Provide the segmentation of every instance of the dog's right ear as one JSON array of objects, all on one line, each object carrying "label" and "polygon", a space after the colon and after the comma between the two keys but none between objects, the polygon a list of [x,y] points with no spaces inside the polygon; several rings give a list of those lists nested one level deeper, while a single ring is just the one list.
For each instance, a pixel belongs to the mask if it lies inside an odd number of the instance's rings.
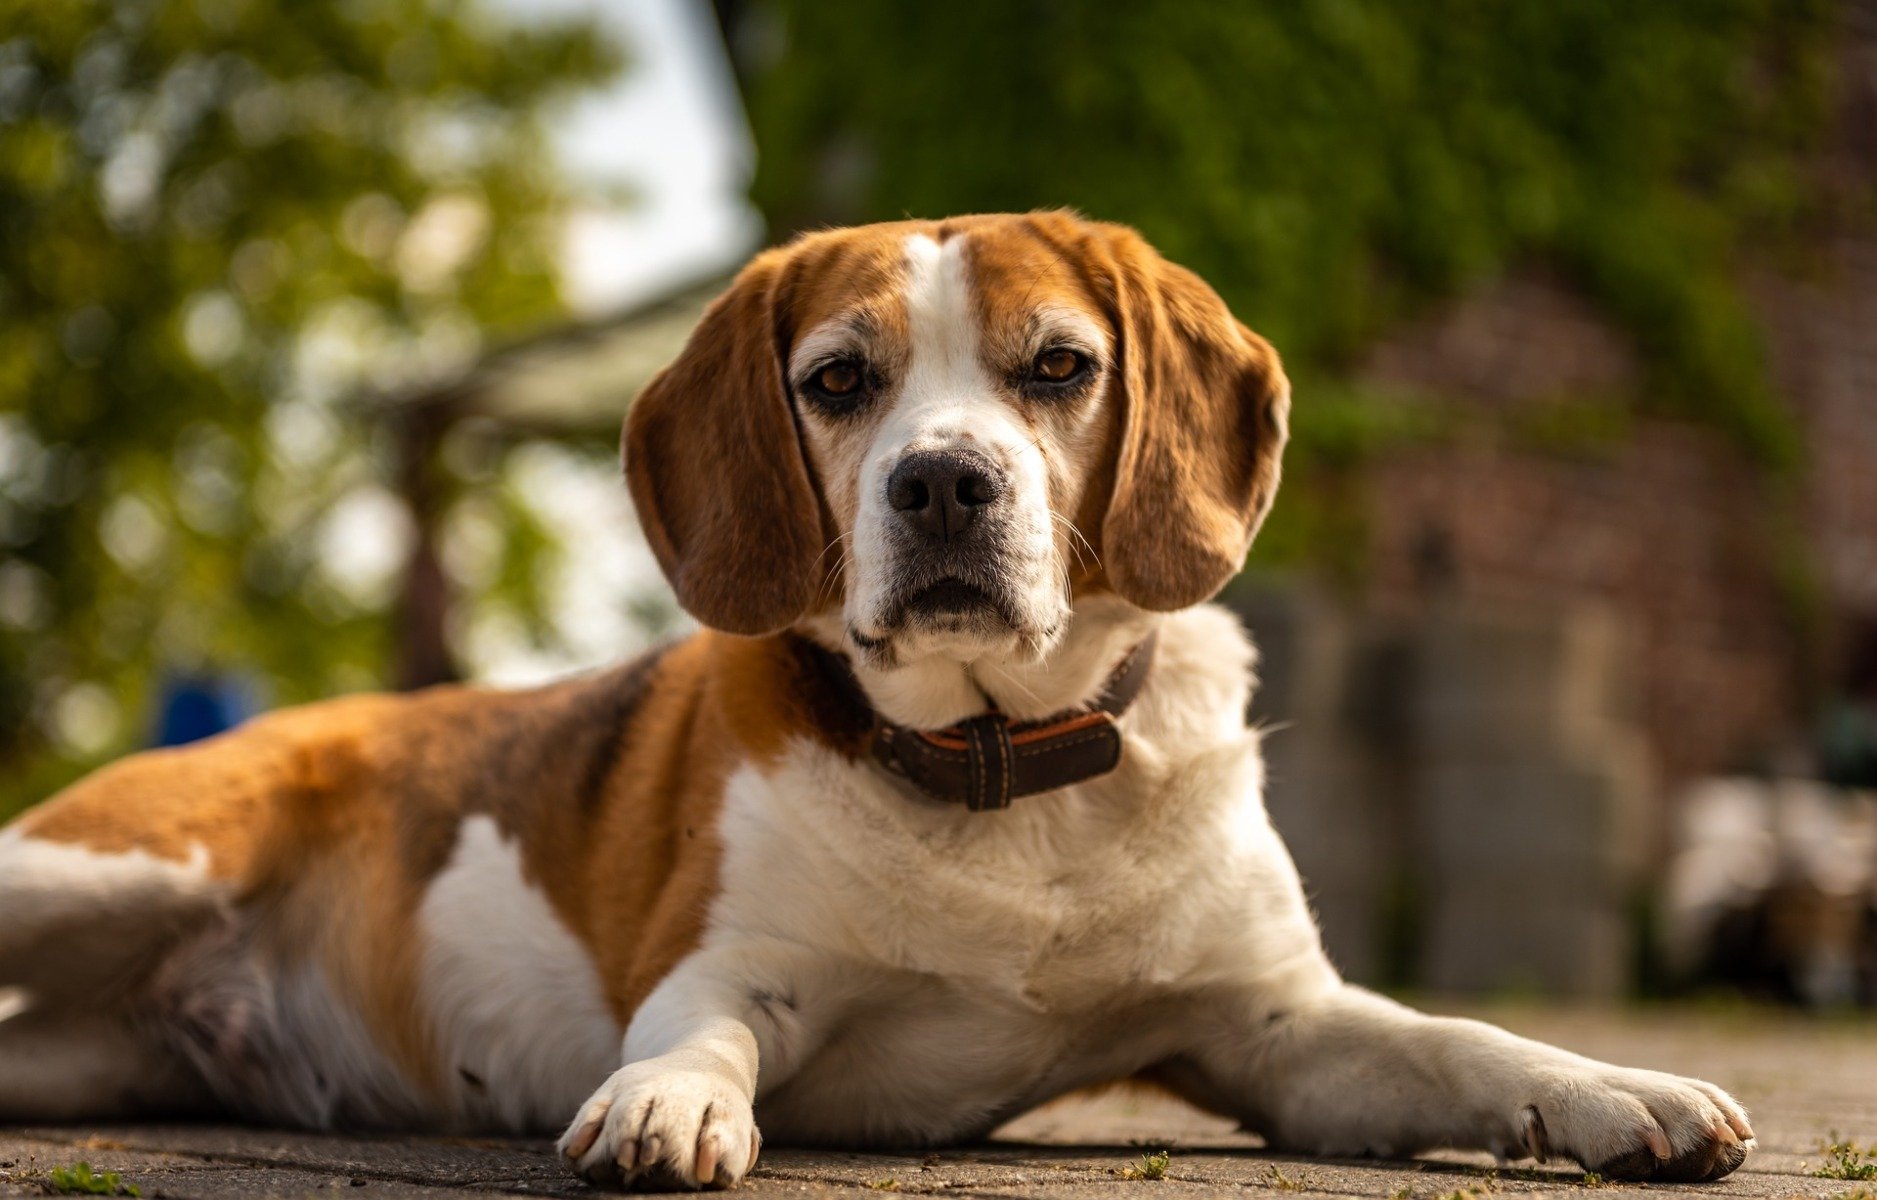
[{"label": "dog's right ear", "polygon": [[830,539],[784,383],[782,313],[790,251],[776,249],[756,258],[706,312],[678,359],[655,377],[634,402],[627,418],[623,444],[626,478],[650,547],[683,607],[706,626],[738,634],[766,634],[787,628],[807,612],[819,587],[814,571]]}]

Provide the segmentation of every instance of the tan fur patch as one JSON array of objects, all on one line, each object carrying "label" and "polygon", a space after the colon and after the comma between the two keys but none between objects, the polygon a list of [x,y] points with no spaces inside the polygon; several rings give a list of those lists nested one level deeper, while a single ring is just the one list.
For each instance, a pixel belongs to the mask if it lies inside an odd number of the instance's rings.
[{"label": "tan fur patch", "polygon": [[440,1068],[418,991],[414,917],[427,884],[446,865],[465,816],[488,813],[521,846],[526,872],[598,963],[615,1016],[623,1024],[656,981],[694,945],[716,883],[716,808],[727,773],[748,756],[743,736],[773,746],[790,731],[806,731],[801,714],[784,700],[780,724],[736,697],[789,695],[792,652],[787,639],[739,639],[705,632],[657,659],[526,693],[443,687],[405,697],[360,697],[289,710],[193,747],[142,754],[99,773],[29,813],[19,827],[30,836],[113,853],[139,848],[180,862],[207,846],[213,877],[228,884],[235,903],[256,917],[259,949],[270,957],[312,959],[342,997],[364,1014],[382,1049],[416,1084],[437,1086]]}]

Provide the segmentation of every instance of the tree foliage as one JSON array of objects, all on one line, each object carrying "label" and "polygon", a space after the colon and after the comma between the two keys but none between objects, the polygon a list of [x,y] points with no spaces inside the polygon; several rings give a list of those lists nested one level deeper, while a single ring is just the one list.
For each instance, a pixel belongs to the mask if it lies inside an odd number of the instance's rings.
[{"label": "tree foliage", "polygon": [[[1765,463],[1790,463],[1797,443],[1768,383],[1758,334],[1737,285],[1740,248],[1773,239],[1807,219],[1805,156],[1820,133],[1832,6],[1771,0],[1578,0],[1565,4],[1440,0],[1240,4],[1158,0],[1019,0],[1013,3],[831,5],[812,0],[751,0],[741,24],[760,165],[754,194],[777,226],[1064,205],[1138,226],[1172,257],[1198,269],[1305,373],[1336,373],[1378,331],[1425,302],[1523,262],[1542,261],[1570,275],[1630,331],[1654,370],[1652,402],[1724,427]],[[1313,418],[1306,404],[1297,413],[1307,455]]]},{"label": "tree foliage", "polygon": [[460,0],[11,0],[0,8],[0,776],[18,774],[48,740],[75,758],[135,739],[156,669],[254,669],[282,702],[380,681],[385,657],[388,563],[333,569],[400,517],[375,485],[387,475],[384,453],[339,406],[366,380],[383,385],[449,367],[473,354],[488,330],[532,326],[560,311],[551,271],[559,213],[571,196],[549,161],[537,118],[558,96],[615,70],[614,52],[585,24],[507,26]]}]

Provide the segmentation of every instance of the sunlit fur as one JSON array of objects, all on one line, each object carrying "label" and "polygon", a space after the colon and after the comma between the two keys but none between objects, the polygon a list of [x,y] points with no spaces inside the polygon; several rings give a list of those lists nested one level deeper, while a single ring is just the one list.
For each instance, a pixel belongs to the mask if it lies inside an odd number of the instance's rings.
[{"label": "sunlit fur", "polygon": [[[627,477],[648,539],[681,602],[710,627],[645,660],[526,693],[447,688],[401,697],[356,697],[270,715],[217,740],[133,757],[83,780],[0,834],[0,1121],[218,1114],[301,1126],[523,1132],[566,1126],[559,1146],[571,1167],[600,1185],[696,1187],[737,1183],[756,1163],[762,1137],[854,1147],[938,1143],[979,1136],[1025,1108],[1082,1085],[1143,1074],[1289,1148],[1393,1156],[1439,1146],[1571,1158],[1609,1177],[1706,1180],[1737,1167],[1752,1133],[1740,1106],[1711,1084],[1595,1062],[1476,1023],[1430,1018],[1343,983],[1324,955],[1296,873],[1265,812],[1259,736],[1245,725],[1256,655],[1233,617],[1204,603],[1237,571],[1277,486],[1290,394],[1275,352],[1198,280],[1121,227],[1046,212],[824,231],[759,256],[704,316],[684,353],[635,401],[625,436]],[[1151,634],[1158,648],[1143,688],[1118,722],[1124,750],[1117,770],[983,813],[922,797],[867,756],[868,720],[803,639],[850,656],[872,710],[926,729],[995,709],[1021,720],[1087,705],[1119,662]],[[995,602],[955,616],[905,611],[916,554],[885,498],[885,478],[908,451],[963,447],[994,461],[1009,485],[965,558],[952,563]],[[866,363],[869,387],[848,406],[817,403],[803,385],[831,355]],[[1085,388],[1048,391],[1024,374],[1040,351],[1060,345],[1090,361]]]}]

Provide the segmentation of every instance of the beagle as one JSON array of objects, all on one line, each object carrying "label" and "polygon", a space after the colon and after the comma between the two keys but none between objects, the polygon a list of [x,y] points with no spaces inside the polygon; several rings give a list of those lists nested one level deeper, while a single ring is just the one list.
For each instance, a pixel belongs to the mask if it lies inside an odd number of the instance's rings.
[{"label": "beagle", "polygon": [[1108,1080],[1145,1077],[1286,1147],[1341,1156],[1479,1147],[1507,1158],[1563,1156],[1615,1179],[1712,1180],[1739,1166],[1752,1135],[1741,1105],[1709,1083],[1596,1062],[1473,1022],[1424,1016],[1343,982],[1325,956],[1292,864],[1262,805],[1259,736],[1244,723],[1256,654],[1235,620],[1207,602],[1239,568],[1277,487],[1290,398],[1277,355],[1204,284],[1125,228],[1044,212],[816,232],[758,256],[710,308],[682,354],[630,408],[625,473],[652,548],[682,603],[706,629],[636,663],[523,693],[452,687],[288,709],[196,746],[141,754],[90,776],[0,834],[0,1121],[214,1113],[285,1125],[455,1131],[564,1131],[559,1150],[591,1182],[638,1187],[733,1185],[753,1167],[762,1138],[857,1148],[970,1140],[1051,1097]]}]

